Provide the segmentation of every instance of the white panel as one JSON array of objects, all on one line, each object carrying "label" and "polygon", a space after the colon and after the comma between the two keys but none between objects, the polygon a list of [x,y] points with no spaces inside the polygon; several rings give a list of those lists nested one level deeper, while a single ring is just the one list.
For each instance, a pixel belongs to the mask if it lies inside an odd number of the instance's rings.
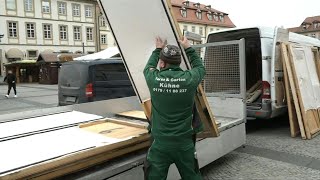
[{"label": "white panel", "polygon": [[71,111],[73,112],[69,112],[51,115],[32,118],[16,121],[11,122],[3,123],[0,124],[0,139],[6,137],[22,134],[46,129],[51,128],[78,123],[102,118],[101,116],[79,112],[77,111]]},{"label": "white panel", "polygon": [[9,43],[14,44],[15,44],[19,43],[19,39],[9,39]]},{"label": "white panel", "polygon": [[85,21],[88,22],[93,22],[93,18],[85,18]]},{"label": "white panel", "polygon": [[44,18],[51,19],[51,14],[43,14],[42,18],[43,17]]},{"label": "white panel", "polygon": [[53,44],[53,40],[44,40],[44,44]]},{"label": "white panel", "polygon": [[121,139],[109,138],[105,136],[88,132],[77,128],[70,128],[66,129],[60,130],[41,134],[20,138],[8,141],[1,142],[0,147],[1,151],[0,156],[1,161],[0,166],[0,174],[6,171],[9,171],[18,168],[47,160],[71,153],[86,149],[92,147],[110,144],[118,142],[125,140],[126,139]]},{"label": "white panel", "polygon": [[310,47],[300,46],[293,46],[293,57],[294,67],[296,72],[302,99],[305,110],[316,109],[319,107],[320,103],[320,87],[315,65],[314,57]]},{"label": "white panel", "polygon": [[[122,56],[128,67],[137,91],[140,97],[140,100],[145,101],[151,98],[150,96],[148,88],[144,79],[143,70],[152,52],[155,48],[155,38],[159,36],[164,39],[168,39],[168,44],[177,45],[178,43],[174,31],[171,26],[169,17],[167,16],[165,7],[163,5],[164,0],[141,0],[137,1],[129,0],[101,0],[100,3],[103,8],[115,37],[121,52]],[[182,67],[186,67],[185,66],[182,62]]]},{"label": "white panel", "polygon": [[25,16],[30,17],[34,17],[34,13],[32,12],[27,12],[26,11]]},{"label": "white panel", "polygon": [[60,44],[63,45],[68,45],[68,41],[60,41]]},{"label": "white panel", "polygon": [[80,41],[74,41],[74,45],[82,46],[82,42]]},{"label": "white panel", "polygon": [[59,19],[62,20],[67,20],[67,16],[63,16],[59,15]]},{"label": "white panel", "polygon": [[30,44],[36,44],[37,42],[37,40],[35,39],[27,39],[27,43]]},{"label": "white panel", "polygon": [[81,17],[73,17],[73,20],[76,21],[81,21]]},{"label": "white panel", "polygon": [[207,97],[208,102],[210,107],[212,111],[215,116],[227,117],[234,118],[245,118],[245,110],[244,112],[245,105],[243,101],[243,99],[235,98],[226,98],[224,99],[220,97]]},{"label": "white panel", "polygon": [[17,12],[15,11],[8,10],[7,13],[7,15],[17,15]]}]

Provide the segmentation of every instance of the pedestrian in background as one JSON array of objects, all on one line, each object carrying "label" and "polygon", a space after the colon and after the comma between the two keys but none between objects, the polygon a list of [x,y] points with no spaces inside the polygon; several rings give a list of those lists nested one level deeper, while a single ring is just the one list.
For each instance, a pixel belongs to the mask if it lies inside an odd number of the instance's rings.
[{"label": "pedestrian in background", "polygon": [[9,97],[9,95],[12,87],[14,90],[14,95],[15,93],[14,97],[16,98],[17,97],[16,86],[16,76],[11,72],[13,71],[9,70],[7,75],[4,79],[4,83],[6,80],[8,85],[8,90],[7,95],[5,95],[8,99]]}]

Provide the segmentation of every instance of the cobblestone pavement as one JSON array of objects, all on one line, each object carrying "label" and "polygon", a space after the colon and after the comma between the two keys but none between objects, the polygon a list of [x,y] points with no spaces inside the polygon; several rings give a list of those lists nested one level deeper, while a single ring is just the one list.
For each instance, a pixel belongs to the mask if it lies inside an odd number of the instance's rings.
[{"label": "cobblestone pavement", "polygon": [[303,140],[299,137],[295,138],[290,138],[290,132],[286,117],[260,122],[258,121],[247,123],[247,142],[245,148],[241,147],[203,168],[201,171],[205,180],[222,179],[282,179],[320,179],[320,135],[311,140]]},{"label": "cobblestone pavement", "polygon": [[17,92],[18,98],[13,98],[14,93],[12,88],[11,90],[10,97],[8,100],[5,96],[7,93],[7,85],[0,85],[0,114],[5,114],[24,111],[37,109],[44,108],[54,107],[58,105],[58,89],[57,85],[44,85],[34,83],[30,84],[17,84]]},{"label": "cobblestone pavement", "polygon": [[[291,138],[287,117],[282,117],[277,119],[261,121],[262,120],[251,121],[247,123],[247,140],[245,148],[242,147],[224,156],[212,163],[201,169],[204,180],[211,180],[220,179],[227,180],[231,179],[233,180],[242,179],[244,180],[259,179],[273,180],[292,179],[320,180],[320,135],[311,140],[303,140],[299,137]],[[7,85],[0,85],[0,114],[44,108],[57,106],[58,102],[57,91],[57,85],[23,84],[18,84],[18,98],[12,98],[6,99],[4,96],[7,90]]]}]

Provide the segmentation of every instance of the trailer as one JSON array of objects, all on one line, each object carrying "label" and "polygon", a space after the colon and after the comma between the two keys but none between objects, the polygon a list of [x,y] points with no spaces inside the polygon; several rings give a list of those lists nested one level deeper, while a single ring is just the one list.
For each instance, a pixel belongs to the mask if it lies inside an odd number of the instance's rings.
[{"label": "trailer", "polygon": [[[0,179],[15,179],[17,176],[19,179],[32,178],[45,178],[88,179],[103,179],[140,180],[144,178],[143,168],[147,150],[147,146],[126,154],[101,162],[87,166],[81,166],[77,167],[71,166],[60,169],[58,168],[51,171],[29,171],[37,167],[45,168],[47,166],[66,159],[72,154],[74,156],[80,156],[83,149],[79,144],[87,137],[67,137],[73,135],[73,128],[77,128],[81,123],[96,121],[106,118],[114,118],[131,121],[132,119],[117,116],[117,113],[135,110],[142,111],[141,107],[136,97],[129,97],[118,99],[110,100],[46,109],[39,111],[31,111],[20,113],[1,115],[0,119],[6,121],[0,124],[0,128],[9,127],[15,124],[25,124],[23,130],[29,129],[29,125],[34,128],[35,124],[39,125],[40,121],[53,120],[60,116],[65,117],[70,113],[77,117],[84,117],[75,123],[55,125],[51,123],[47,126],[40,126],[30,131],[17,131],[1,137],[0,142],[2,163],[0,165]],[[220,117],[216,116],[217,120],[221,125],[219,126],[220,136],[215,138],[198,139],[196,145],[200,169],[226,154],[245,144],[245,116],[241,118]],[[78,147],[64,151],[64,148],[69,148],[58,142],[67,142],[67,138],[71,138]],[[179,179],[179,173],[173,164],[169,171],[168,179]],[[48,138],[50,134],[59,132],[64,131],[64,137],[59,136]],[[91,144],[90,149],[94,150],[100,148]],[[137,123],[146,124],[146,121],[133,120]],[[226,99],[221,101],[222,104],[228,104]],[[48,143],[48,139],[52,143],[50,147]],[[60,151],[65,154],[56,155]],[[20,142],[19,144],[14,142]],[[90,160],[95,161],[95,159]]]}]

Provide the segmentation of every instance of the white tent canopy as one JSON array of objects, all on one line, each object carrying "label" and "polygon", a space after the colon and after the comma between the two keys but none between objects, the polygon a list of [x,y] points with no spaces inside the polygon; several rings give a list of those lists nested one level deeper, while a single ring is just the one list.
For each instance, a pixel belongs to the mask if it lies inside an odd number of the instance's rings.
[{"label": "white tent canopy", "polygon": [[110,47],[102,51],[96,53],[90,54],[83,56],[75,58],[73,59],[76,60],[94,60],[110,58],[114,57],[118,55],[119,55],[119,51],[117,47]]}]

